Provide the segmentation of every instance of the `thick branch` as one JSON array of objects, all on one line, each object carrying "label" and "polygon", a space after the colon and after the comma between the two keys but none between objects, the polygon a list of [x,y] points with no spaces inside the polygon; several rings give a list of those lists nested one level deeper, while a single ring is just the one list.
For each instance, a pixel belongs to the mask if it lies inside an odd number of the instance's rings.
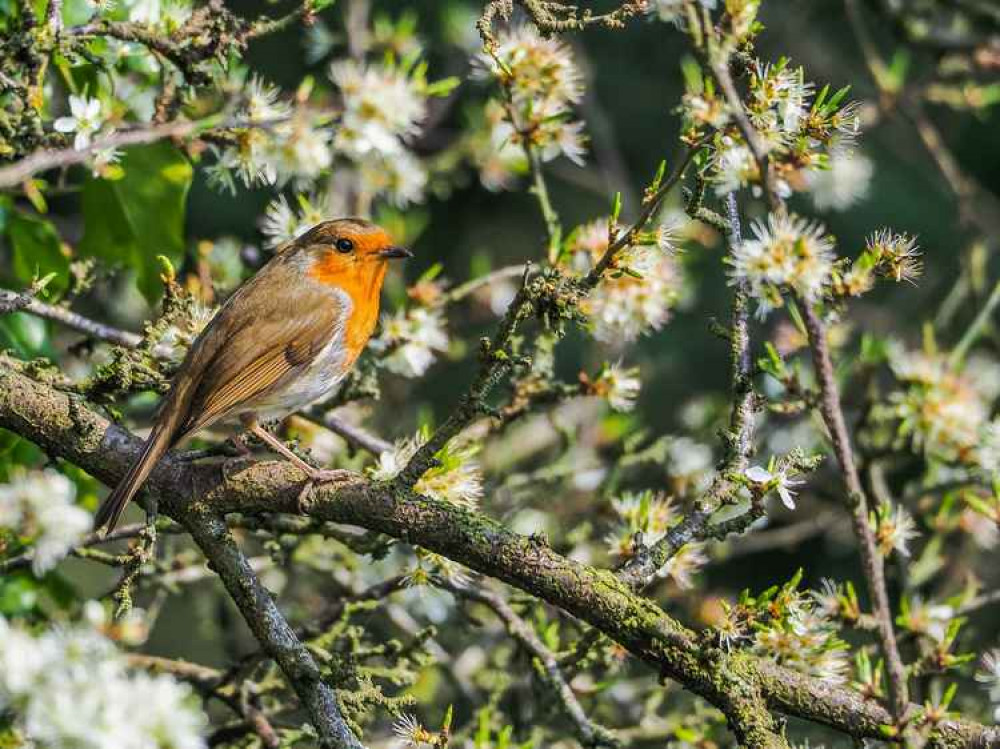
[{"label": "thick branch", "polygon": [[[419,545],[532,594],[598,628],[659,671],[722,708],[732,683],[723,683],[721,674],[739,672],[741,679],[754,681],[769,709],[821,723],[858,737],[882,738],[881,726],[893,722],[886,710],[846,688],[832,686],[764,660],[739,653],[729,654],[697,646],[693,634],[664,613],[655,603],[634,594],[610,572],[595,569],[558,555],[540,540],[513,533],[495,521],[459,507],[417,496],[396,486],[356,480],[315,487],[308,510],[317,519],[356,525]],[[118,481],[138,453],[142,442],[67,394],[23,376],[0,362],[0,426],[31,440],[52,456],[67,459],[109,485]],[[227,512],[301,512],[299,497],[305,477],[287,462],[263,461],[226,476],[215,466],[183,464],[168,455],[150,475],[149,491],[157,493],[161,512],[174,517],[191,517],[190,513]],[[938,725],[934,745],[984,747],[1000,741],[1000,729],[950,719]]]},{"label": "thick branch", "polygon": [[222,518],[203,509],[198,509],[180,514],[181,519],[204,554],[210,566],[219,576],[266,653],[276,661],[306,709],[319,735],[321,746],[352,749],[362,749],[362,745],[347,726],[341,714],[333,689],[324,681],[318,664],[296,635],[279,610],[270,593],[262,584],[245,556],[239,548]]}]

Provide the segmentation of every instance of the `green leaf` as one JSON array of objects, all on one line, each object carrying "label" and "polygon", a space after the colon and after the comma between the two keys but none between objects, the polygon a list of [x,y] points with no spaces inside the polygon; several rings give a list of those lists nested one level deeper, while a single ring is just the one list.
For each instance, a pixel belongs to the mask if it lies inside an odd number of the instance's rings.
[{"label": "green leaf", "polygon": [[52,224],[45,220],[19,211],[2,208],[5,214],[4,229],[12,250],[12,269],[14,279],[24,286],[28,286],[36,279],[49,274],[55,274],[46,287],[59,294],[67,288],[69,279],[69,257],[63,252],[61,239]]},{"label": "green leaf", "polygon": [[24,615],[32,611],[37,604],[39,584],[30,574],[22,573],[16,573],[0,579],[0,614],[7,616]]},{"label": "green leaf", "polygon": [[0,349],[12,349],[19,358],[29,359],[54,353],[49,346],[48,331],[48,326],[44,320],[22,312],[15,312],[0,317]]},{"label": "green leaf", "polygon": [[84,236],[79,247],[81,254],[135,269],[140,290],[150,302],[156,301],[162,290],[159,279],[160,265],[156,257],[163,254],[175,265],[179,265],[184,255],[184,227],[186,200],[192,177],[192,166],[172,145],[163,142],[129,150],[122,159],[123,178],[113,181],[89,178],[83,189]]}]

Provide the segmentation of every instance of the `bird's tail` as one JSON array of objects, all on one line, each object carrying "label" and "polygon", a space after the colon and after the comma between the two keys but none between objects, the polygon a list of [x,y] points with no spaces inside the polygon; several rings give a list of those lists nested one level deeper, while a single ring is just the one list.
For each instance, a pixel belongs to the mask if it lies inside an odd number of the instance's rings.
[{"label": "bird's tail", "polygon": [[106,499],[95,516],[94,529],[98,531],[107,526],[106,532],[110,533],[114,529],[126,507],[141,487],[159,459],[171,446],[173,430],[168,428],[163,423],[158,423],[148,437],[138,458],[118,485]]}]

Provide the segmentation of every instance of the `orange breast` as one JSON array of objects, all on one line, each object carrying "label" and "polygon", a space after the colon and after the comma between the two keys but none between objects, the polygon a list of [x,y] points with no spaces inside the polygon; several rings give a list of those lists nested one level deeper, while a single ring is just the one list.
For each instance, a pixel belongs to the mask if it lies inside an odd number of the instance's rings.
[{"label": "orange breast", "polygon": [[344,342],[346,351],[344,365],[346,370],[352,366],[372,335],[378,319],[381,289],[386,270],[386,263],[377,261],[359,262],[345,262],[333,254],[322,261],[316,263],[309,272],[310,277],[330,287],[338,289],[351,299],[351,312],[345,326]]}]

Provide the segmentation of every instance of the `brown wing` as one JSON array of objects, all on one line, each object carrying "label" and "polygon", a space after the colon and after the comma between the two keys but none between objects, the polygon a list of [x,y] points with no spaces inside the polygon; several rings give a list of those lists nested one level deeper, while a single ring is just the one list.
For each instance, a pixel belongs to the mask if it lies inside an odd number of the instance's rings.
[{"label": "brown wing", "polygon": [[185,416],[177,432],[176,442],[217,421],[238,412],[240,408],[273,390],[282,380],[308,365],[329,342],[343,323],[345,310],[343,302],[324,288],[302,278],[279,260],[261,272],[227,302],[194,345],[186,366],[190,393]]}]

